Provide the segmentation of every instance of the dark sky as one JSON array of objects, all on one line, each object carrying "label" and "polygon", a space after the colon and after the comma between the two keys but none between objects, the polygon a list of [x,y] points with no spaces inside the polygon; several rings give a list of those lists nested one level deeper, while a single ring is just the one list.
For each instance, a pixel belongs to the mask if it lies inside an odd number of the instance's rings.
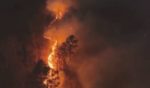
[{"label": "dark sky", "polygon": [[[150,88],[150,54],[149,56],[150,48],[150,29],[149,31],[150,14],[149,10],[150,8],[149,4],[150,2],[146,0],[77,0],[77,4],[78,8],[75,14],[82,26],[78,32],[80,37],[79,41],[82,42],[83,46],[80,50],[77,62],[71,62],[76,64],[77,69],[76,70],[82,85],[83,85],[83,88]],[[47,13],[45,9],[46,5],[46,0],[1,0],[0,3],[0,40],[0,88],[31,88],[27,87],[30,73],[31,73],[36,61],[41,58],[42,50],[45,45],[46,47],[47,41],[43,37],[43,33],[45,28],[51,20],[52,18],[49,13]]]}]

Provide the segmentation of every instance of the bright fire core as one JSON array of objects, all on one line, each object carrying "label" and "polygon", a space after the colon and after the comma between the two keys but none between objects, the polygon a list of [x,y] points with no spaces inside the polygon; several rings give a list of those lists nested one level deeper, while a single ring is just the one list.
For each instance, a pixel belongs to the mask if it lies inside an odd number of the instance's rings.
[{"label": "bright fire core", "polygon": [[55,62],[54,64],[55,57],[56,59],[55,55],[56,51],[55,53],[57,46],[57,41],[55,41],[52,47],[52,51],[48,57],[48,64],[50,68],[55,69],[56,69]]},{"label": "bright fire core", "polygon": [[[62,83],[63,77],[58,68],[59,68],[58,65],[58,58],[57,54],[58,42],[61,42],[56,39],[49,38],[52,39],[49,41],[53,41],[54,39],[54,43],[50,49],[51,51],[51,53],[49,54],[47,62],[50,69],[44,81],[43,82],[46,87],[47,88],[56,88],[60,87],[61,83]],[[51,26],[55,26],[54,24],[59,20],[61,20],[63,16],[64,16],[67,11],[68,7],[67,4],[66,4],[62,2],[59,1],[61,0],[57,0],[55,1],[47,4],[49,5],[47,7],[50,12],[53,12],[51,13],[55,15],[55,16],[54,22],[52,23],[55,23],[50,25]],[[61,77],[59,76],[61,75]]]}]

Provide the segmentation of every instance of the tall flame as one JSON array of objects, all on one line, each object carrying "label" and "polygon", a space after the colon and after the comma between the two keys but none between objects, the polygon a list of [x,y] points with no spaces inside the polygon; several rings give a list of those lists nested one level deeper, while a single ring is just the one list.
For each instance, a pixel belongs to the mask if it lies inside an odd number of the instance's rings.
[{"label": "tall flame", "polygon": [[[62,74],[61,74],[58,72],[56,72],[60,69],[58,69],[59,67],[58,65],[59,61],[57,55],[58,42],[59,44],[60,40],[57,38],[53,38],[57,36],[56,35],[54,34],[55,36],[48,37],[44,37],[51,40],[50,41],[54,40],[54,43],[51,48],[51,52],[48,57],[48,62],[47,60],[48,65],[51,70],[49,70],[48,74],[43,82],[44,84],[45,85],[49,88],[56,88],[56,85],[57,84],[57,86],[60,86],[63,81],[63,77]],[[58,25],[53,25],[59,20],[61,20],[67,11],[68,9],[68,5],[60,0],[56,0],[49,2],[47,7],[50,12],[52,12],[52,13],[55,17],[55,19],[51,22],[53,23],[49,25],[52,26],[53,29],[53,27],[56,28],[54,27]],[[57,81],[57,80],[61,81],[59,84],[57,83],[55,85],[55,81]],[[54,85],[54,87],[50,87],[53,85]],[[59,79],[60,74],[61,76]],[[60,34],[59,36],[61,37]]]},{"label": "tall flame", "polygon": [[[55,18],[53,22],[54,22],[55,24],[56,20],[61,20],[62,18],[68,10],[69,6],[69,4],[68,4],[62,0],[53,0],[55,1],[51,1],[47,3],[48,5],[47,4],[47,9],[51,12],[52,12],[53,15],[54,13]],[[51,50],[52,50],[48,57],[48,66],[51,68],[56,70],[57,57],[56,56],[56,50],[57,46],[60,41],[59,39],[55,38],[53,37],[55,36],[50,36],[52,37],[47,39],[49,39],[51,40],[49,41],[54,40],[54,44],[52,45]],[[51,24],[52,27],[53,25],[54,27],[54,29],[56,25]],[[52,32],[53,28],[53,27],[51,29]],[[46,38],[48,37],[43,36]],[[59,37],[57,36],[56,36],[54,37]]]},{"label": "tall flame", "polygon": [[55,57],[55,53],[57,46],[57,41],[55,41],[52,47],[52,50],[49,56],[48,57],[48,64],[50,68],[55,69],[55,64],[54,63]]}]

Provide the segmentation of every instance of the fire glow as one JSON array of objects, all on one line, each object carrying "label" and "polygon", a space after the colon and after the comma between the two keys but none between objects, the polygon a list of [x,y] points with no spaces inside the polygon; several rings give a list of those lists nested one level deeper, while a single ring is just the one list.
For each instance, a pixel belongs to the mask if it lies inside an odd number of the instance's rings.
[{"label": "fire glow", "polygon": [[49,7],[47,7],[49,11],[50,11],[55,15],[55,19],[58,20],[62,19],[62,18],[68,10],[69,6],[67,4],[60,0],[56,0],[52,2],[47,6]]},{"label": "fire glow", "polygon": [[52,47],[52,52],[49,54],[48,59],[48,64],[50,68],[55,69],[56,69],[56,67],[54,63],[54,61],[56,57],[55,58],[55,53],[57,46],[57,41],[55,41]]},{"label": "fire glow", "polygon": [[[55,18],[54,21],[51,22],[55,23],[57,19],[57,21],[61,20],[67,11],[68,9],[68,5],[62,1],[60,0],[53,0],[55,1],[51,1],[50,5],[49,2],[47,8],[53,15],[54,13]],[[56,55],[56,49],[58,45],[58,42],[60,42],[60,39],[59,41],[55,38],[53,38],[57,36],[53,36],[53,37],[48,38],[51,40],[49,41],[54,41],[54,44],[52,44],[51,51],[51,52],[48,57],[48,66],[51,68],[56,70],[56,61],[57,63],[56,58],[57,58]],[[50,26],[54,26],[55,27],[52,23]],[[54,29],[50,29],[48,30],[52,30]],[[62,36],[60,35],[59,35],[60,37]]]},{"label": "fire glow", "polygon": [[[54,41],[54,42],[51,47],[50,49],[51,51],[49,55],[48,54],[48,58],[47,62],[50,69],[48,73],[46,78],[45,78],[43,82],[46,87],[47,88],[59,88],[60,86],[61,84],[62,86],[62,82],[64,78],[62,74],[60,74],[60,69],[58,68],[62,68],[60,66],[64,64],[60,64],[62,58],[60,59],[58,54],[57,56],[58,50],[58,46],[59,48],[58,42],[60,43],[60,39],[59,42],[56,37],[55,39],[55,36],[51,37],[47,37],[43,36],[46,38],[50,40],[50,41]],[[52,22],[54,23],[49,25],[54,27],[56,28],[58,28],[54,26],[58,26],[57,25],[53,25],[58,21],[61,20],[65,14],[67,12],[68,8],[67,4],[66,4],[59,0],[56,0],[49,4],[48,5],[47,7],[49,11],[53,14],[54,14],[55,18]],[[60,35],[59,35],[60,37],[62,36]],[[49,30],[51,30],[50,28]],[[60,77],[61,75],[61,79]]]}]

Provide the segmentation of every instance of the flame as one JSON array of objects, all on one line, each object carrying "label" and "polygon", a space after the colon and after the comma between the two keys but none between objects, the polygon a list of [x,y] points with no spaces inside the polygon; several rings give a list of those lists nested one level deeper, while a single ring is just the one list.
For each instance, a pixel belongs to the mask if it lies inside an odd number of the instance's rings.
[{"label": "flame", "polygon": [[[58,32],[55,34],[56,33],[49,34],[52,36],[48,37],[49,36],[43,36],[46,38],[50,40],[50,41],[54,40],[54,43],[50,49],[51,49],[51,53],[48,56],[48,58],[47,63],[49,67],[52,70],[49,70],[48,74],[43,82],[43,84],[47,86],[49,88],[55,88],[57,87],[52,87],[50,86],[51,82],[50,84],[49,80],[55,81],[55,78],[52,77],[56,77],[55,76],[58,78],[60,77],[57,77],[58,76],[61,76],[60,79],[57,79],[57,80],[61,81],[59,85],[60,86],[63,81],[63,75],[59,73],[56,73],[54,72],[59,70],[58,68],[60,67],[57,65],[61,65],[58,63],[60,63],[60,59],[58,59],[57,54],[58,43],[59,45],[60,43],[60,39],[56,35]],[[52,31],[50,32],[55,31],[56,31],[58,25],[54,25],[55,22],[57,22],[57,20],[61,20],[64,16],[67,11],[68,11],[69,5],[63,2],[63,1],[57,0],[53,0],[55,1],[50,1],[47,6],[48,10],[54,14],[55,18],[52,22],[54,23],[49,25],[52,26],[50,30]],[[55,85],[54,83],[51,84]],[[61,37],[61,35],[58,36]],[[62,27],[61,28],[62,30]]]},{"label": "flame", "polygon": [[57,45],[57,41],[56,40],[52,46],[52,52],[49,54],[48,59],[48,66],[53,69],[56,69],[54,62],[56,57],[55,57]]},{"label": "flame", "polygon": [[[58,20],[62,19],[62,18],[65,14],[67,11],[69,7],[69,4],[66,3],[62,1],[58,0],[53,0],[55,1],[50,1],[47,6],[47,9],[51,12],[52,12],[53,15],[54,13],[55,19],[53,22],[57,22],[55,21]],[[55,36],[51,36],[50,38],[44,37],[51,40],[54,39],[55,39],[55,41],[51,48],[52,51],[51,52],[48,57],[48,66],[53,69],[56,69],[57,65],[56,67],[57,63],[56,50],[58,43],[60,43],[60,39],[53,38],[55,37],[59,37],[57,36],[56,35],[57,34],[52,33],[54,34],[49,34],[51,35],[55,35]],[[53,27],[52,29],[51,27],[51,33],[52,31]],[[53,30],[56,31],[56,29]]]},{"label": "flame", "polygon": [[55,20],[56,18],[57,20],[62,18],[67,11],[67,10],[69,6],[65,3],[61,1],[57,0],[55,1],[50,3],[47,8],[48,8],[48,10],[52,12],[55,16]]},{"label": "flame", "polygon": [[[68,7],[67,4],[64,3],[58,0],[55,1],[50,3],[49,2],[48,9],[49,10],[53,13],[52,14],[56,15],[55,16],[55,18],[54,22],[57,20],[63,19],[62,18],[67,11]],[[54,45],[53,43],[51,50],[52,48],[52,52],[49,54],[48,59],[48,66],[53,69],[56,69],[57,58],[55,54],[56,54],[56,49],[58,44],[58,40],[55,40]],[[51,35],[51,38],[49,39],[54,39]]]},{"label": "flame", "polygon": [[[52,12],[53,15],[54,13],[55,19],[53,21],[54,23],[58,21],[56,20],[61,20],[63,16],[64,16],[67,11],[69,7],[69,5],[64,2],[60,0],[53,0],[55,1],[51,1],[47,3],[48,5],[47,4],[47,9],[51,12]],[[58,59],[56,55],[56,49],[58,45],[58,44],[60,41],[60,40],[55,38],[56,37],[57,37],[55,34],[51,34],[51,35],[55,35],[56,36],[52,36],[48,38],[46,36],[47,39],[54,40],[55,39],[55,41],[51,48],[52,51],[51,52],[48,57],[48,66],[51,68],[55,70],[58,70],[56,69],[57,67],[57,63],[58,65],[57,61]],[[53,24],[54,25],[50,24],[52,25],[50,26],[57,26]],[[51,29],[52,32],[53,27]],[[56,31],[55,28],[54,30]]]}]

